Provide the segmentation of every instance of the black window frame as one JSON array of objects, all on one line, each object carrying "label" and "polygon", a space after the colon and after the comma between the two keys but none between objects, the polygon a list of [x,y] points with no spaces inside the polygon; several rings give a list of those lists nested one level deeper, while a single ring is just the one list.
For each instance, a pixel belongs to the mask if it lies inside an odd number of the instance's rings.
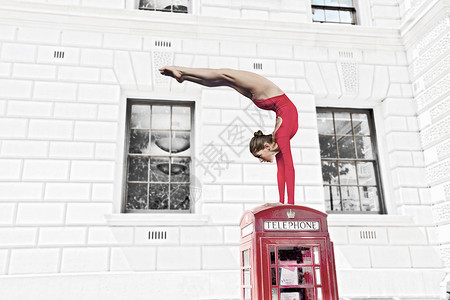
[{"label": "black window frame", "polygon": [[[379,211],[367,211],[361,210],[357,211],[343,210],[342,197],[341,200],[341,204],[342,210],[328,210],[328,206],[326,209],[327,213],[338,214],[370,214],[372,215],[387,214],[387,210],[385,200],[380,168],[380,162],[377,143],[377,136],[373,111],[372,109],[347,108],[329,107],[316,107],[316,113],[324,112],[341,113],[339,112],[350,113],[363,113],[367,115],[369,126],[371,141],[371,145],[373,157],[372,159],[361,159],[357,158],[353,159],[347,158],[339,158],[337,154],[335,158],[326,158],[320,157],[322,169],[323,161],[335,161],[339,164],[339,161],[354,161],[373,162],[374,171],[376,186],[378,191]],[[323,186],[337,186],[341,187],[341,184],[324,184],[322,179]],[[335,120],[333,116],[334,130],[334,134],[336,137],[336,129]],[[353,126],[352,127],[352,132],[353,141],[355,136]],[[358,188],[358,193],[360,193],[359,188],[362,185],[356,184]],[[318,138],[320,137],[320,133],[318,133]],[[343,195],[341,191],[339,195]],[[361,203],[361,195],[360,197],[360,205]],[[330,200],[331,204],[334,201]],[[357,172],[356,175],[358,177]]]},{"label": "black window frame", "polygon": [[[149,7],[145,5],[146,3],[144,2],[149,2],[153,0],[139,0],[138,5],[139,10],[151,11],[166,12],[173,13],[190,14],[192,9],[191,6],[191,0],[185,0],[188,2],[188,6],[174,4],[175,0],[171,0],[171,5],[169,5],[165,7],[157,8],[159,7]],[[159,0],[154,0],[152,1],[156,2]]]},{"label": "black window frame", "polygon": [[[126,106],[125,136],[123,168],[123,176],[122,185],[123,189],[122,196],[122,213],[143,213],[152,214],[163,213],[178,214],[176,213],[189,214],[194,213],[195,206],[195,202],[193,190],[193,185],[194,183],[192,179],[195,177],[194,170],[194,157],[195,149],[194,145],[195,135],[194,119],[195,113],[195,101],[175,100],[147,99],[128,98]],[[189,193],[190,198],[189,209],[183,210],[170,209],[170,202],[167,209],[127,209],[128,185],[128,171],[130,140],[131,135],[130,132],[130,124],[132,112],[132,105],[136,104],[140,105],[159,106],[167,106],[190,107],[190,122],[191,120],[190,129],[190,168]],[[169,160],[173,157],[168,153]],[[177,158],[184,157],[186,156],[173,156]],[[169,180],[169,192],[170,190],[170,182]],[[147,156],[151,157],[152,155],[148,154]],[[169,132],[173,132],[171,128]],[[150,137],[149,138],[149,142],[151,142]]]},{"label": "black window frame", "polygon": [[326,19],[326,15],[324,15],[325,20],[324,21],[320,21],[314,20],[314,16],[312,14],[312,19],[313,23],[317,23],[338,24],[357,25],[358,23],[356,11],[356,6],[355,1],[357,0],[353,0],[353,7],[345,6],[328,5],[324,4],[323,5],[315,4],[311,3],[311,10],[313,13],[314,9],[329,10],[341,11],[350,12],[352,15],[353,22],[349,23],[347,22],[343,22],[327,21]]}]

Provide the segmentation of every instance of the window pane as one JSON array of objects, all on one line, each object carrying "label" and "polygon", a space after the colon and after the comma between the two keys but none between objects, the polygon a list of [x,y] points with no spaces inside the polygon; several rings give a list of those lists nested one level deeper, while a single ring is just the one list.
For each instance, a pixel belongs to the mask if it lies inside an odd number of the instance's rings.
[{"label": "window pane", "polygon": [[244,299],[246,300],[250,300],[251,298],[251,289],[247,288],[245,289],[244,290]]},{"label": "window pane", "polygon": [[172,158],[171,169],[171,182],[189,182],[190,178],[190,158]]},{"label": "window pane", "polygon": [[322,164],[322,171],[323,183],[326,184],[339,184],[338,172],[336,162],[331,162],[323,161]]},{"label": "window pane", "polygon": [[128,170],[128,180],[131,181],[148,181],[148,167],[149,159],[146,157],[131,157],[129,161]]},{"label": "window pane", "polygon": [[323,5],[324,4],[324,0],[311,0],[311,3],[314,5]]},{"label": "window pane", "polygon": [[169,180],[170,169],[169,158],[165,157],[152,157],[150,160],[150,178],[152,182],[168,182]]},{"label": "window pane", "polygon": [[190,206],[190,200],[189,185],[187,184],[171,184],[170,201],[170,209],[179,210],[188,210]]},{"label": "window pane", "polygon": [[316,280],[315,284],[317,285],[321,285],[321,278],[320,267],[315,267],[315,276]]},{"label": "window pane", "polygon": [[353,12],[349,11],[340,11],[340,22],[342,23],[346,23],[350,24],[354,23],[353,16]]},{"label": "window pane", "polygon": [[316,264],[320,264],[319,257],[319,249],[318,247],[314,247],[314,263]]},{"label": "window pane", "polygon": [[307,264],[311,264],[312,262],[311,249],[308,247],[279,247],[278,250],[278,261],[279,265],[290,265]]},{"label": "window pane", "polygon": [[130,124],[130,128],[134,129],[139,128],[149,129],[150,127],[150,106],[146,105],[132,105],[132,110]]},{"label": "window pane", "polygon": [[272,288],[272,300],[278,300],[278,289],[276,288]]},{"label": "window pane", "polygon": [[191,128],[191,112],[190,107],[174,106],[172,109],[172,129],[175,130],[190,130]]},{"label": "window pane", "polygon": [[317,289],[316,287],[317,299],[318,300],[323,300],[322,289],[323,288],[318,287]]},{"label": "window pane", "polygon": [[353,134],[352,129],[350,115],[350,113],[335,112],[334,115],[335,118],[336,132],[337,135],[351,135]]},{"label": "window pane", "polygon": [[243,277],[244,281],[243,284],[246,285],[251,285],[250,280],[250,270],[246,269],[248,270],[243,270]]},{"label": "window pane", "polygon": [[366,136],[370,135],[370,129],[368,121],[368,118],[366,114],[362,114],[354,113],[352,114],[352,118],[354,129],[354,134],[357,135],[366,135]]},{"label": "window pane", "polygon": [[276,268],[271,268],[271,283],[273,286],[277,285],[276,270]]},{"label": "window pane", "polygon": [[343,207],[343,210],[348,211],[359,211],[360,209],[359,192],[357,187],[347,186],[341,186],[341,191]]},{"label": "window pane", "polygon": [[149,201],[149,208],[152,209],[168,209],[169,191],[169,185],[167,184],[150,184]]},{"label": "window pane", "polygon": [[[325,10],[325,18],[327,22],[339,22],[339,12],[336,10]],[[336,125],[337,127],[337,124]]]},{"label": "window pane", "polygon": [[371,142],[371,137],[355,136],[356,147],[357,157],[361,159],[373,159],[372,147]]},{"label": "window pane", "polygon": [[148,130],[146,130],[132,129],[130,133],[129,152],[129,153],[138,154],[148,154],[149,152],[149,134]]},{"label": "window pane", "polygon": [[339,165],[340,185],[355,185],[357,184],[356,175],[356,170],[355,163],[353,162],[340,162]]},{"label": "window pane", "polygon": [[340,0],[340,6],[345,7],[353,7],[353,0]]},{"label": "window pane", "polygon": [[374,211],[376,212],[380,210],[379,205],[378,191],[376,187],[360,187],[361,203],[363,212],[364,211]]},{"label": "window pane", "polygon": [[319,138],[320,149],[320,153],[322,158],[337,158],[337,151],[335,139],[335,136],[330,136],[320,135]]},{"label": "window pane", "polygon": [[276,259],[275,251],[275,247],[270,247],[270,258],[272,266],[274,263],[275,265],[275,257]]},{"label": "window pane", "polygon": [[154,9],[155,7],[155,0],[140,0],[140,4],[139,7],[141,8]]},{"label": "window pane", "polygon": [[338,145],[339,157],[342,158],[356,158],[353,137],[351,136],[339,136],[338,139]]},{"label": "window pane", "polygon": [[313,21],[320,22],[321,22],[325,21],[324,10],[322,9],[317,9],[313,8],[312,11]]},{"label": "window pane", "polygon": [[170,151],[170,142],[171,142],[170,138],[169,131],[152,131],[151,136],[151,144],[150,151],[151,155],[167,155]]},{"label": "window pane", "polygon": [[330,112],[321,112],[317,113],[317,122],[318,130],[319,134],[334,134],[333,114]]},{"label": "window pane", "polygon": [[172,132],[171,151],[172,154],[176,154],[179,153],[185,155],[190,155],[190,151],[186,151],[190,149],[190,133],[188,132]]},{"label": "window pane", "polygon": [[342,211],[340,195],[340,190],[339,186],[324,186],[324,196],[325,200],[326,208],[329,211]]},{"label": "window pane", "polygon": [[136,184],[130,183],[129,185],[128,183],[127,198],[127,202],[126,209],[132,210],[133,209],[147,209],[147,197],[148,187],[147,183],[141,184]]},{"label": "window pane", "polygon": [[359,185],[376,185],[375,174],[374,167],[372,162],[359,162],[357,163],[358,169],[358,175]]},{"label": "window pane", "polygon": [[335,6],[339,6],[339,0],[325,0],[325,5]]},{"label": "window pane", "polygon": [[249,266],[249,250],[247,250],[249,249],[245,250],[241,253],[243,253],[243,266],[246,267],[244,266]]},{"label": "window pane", "polygon": [[170,106],[153,105],[152,108],[152,128],[155,129],[170,129],[170,119],[171,121],[170,114]]}]

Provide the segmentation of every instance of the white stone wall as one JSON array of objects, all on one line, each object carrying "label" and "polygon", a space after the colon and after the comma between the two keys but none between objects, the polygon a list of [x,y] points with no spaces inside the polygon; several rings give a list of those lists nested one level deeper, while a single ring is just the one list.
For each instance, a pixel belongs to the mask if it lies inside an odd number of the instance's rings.
[{"label": "white stone wall", "polygon": [[[433,88],[440,97],[445,78],[430,69],[426,89],[413,95],[411,81],[420,82],[416,69],[439,68],[435,61],[447,53],[426,44],[428,39],[445,46],[445,34],[436,29],[414,42],[406,54],[403,40],[397,29],[351,27],[314,24],[307,28],[298,26],[286,31],[285,22],[307,22],[309,5],[295,4],[297,11],[283,10],[292,4],[278,1],[275,8],[271,1],[228,1],[222,7],[212,0],[193,7],[203,16],[162,14],[132,10],[134,3],[119,1],[89,1],[1,2],[0,10],[0,291],[10,299],[90,299],[171,299],[227,299],[239,297],[239,218],[245,210],[260,204],[278,201],[275,165],[260,165],[248,152],[246,140],[231,141],[225,138],[230,130],[240,129],[250,136],[256,129],[273,130],[274,115],[255,110],[248,100],[225,88],[206,89],[189,83],[179,84],[158,75],[157,67],[166,64],[200,67],[228,67],[259,72],[279,85],[299,108],[299,131],[292,141],[296,175],[296,203],[324,210],[315,109],[317,105],[374,109],[384,194],[389,216],[330,216],[330,233],[335,244],[338,281],[341,297],[390,297],[438,299],[443,273],[438,249],[445,255],[446,246],[439,248],[447,229],[445,221],[436,231],[432,217],[432,204],[445,205],[444,199],[433,195],[446,190],[441,178],[432,182],[431,196],[425,176],[425,165],[430,170],[446,162],[445,136],[424,144],[434,128],[444,128],[445,115],[432,113],[431,105],[445,103],[422,95]],[[207,172],[197,165],[195,186],[200,192],[193,215],[121,215],[126,98],[192,100],[196,102],[195,123],[195,158],[213,168],[218,158],[208,160],[204,153],[212,145],[224,151],[229,162]],[[381,12],[400,8],[392,1],[371,0],[373,26],[385,27],[398,26],[401,18]],[[149,239],[149,232],[167,232],[167,239]],[[420,111],[418,126],[415,103],[427,102],[427,108]],[[430,161],[429,149],[442,149]],[[375,232],[376,238],[367,239],[364,232]],[[436,210],[445,217],[446,209]]]}]

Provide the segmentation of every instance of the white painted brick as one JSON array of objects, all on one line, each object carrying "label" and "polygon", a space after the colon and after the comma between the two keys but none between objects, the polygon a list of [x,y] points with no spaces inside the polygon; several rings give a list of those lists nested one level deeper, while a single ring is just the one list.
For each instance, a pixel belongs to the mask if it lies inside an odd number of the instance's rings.
[{"label": "white painted brick", "polygon": [[103,47],[108,48],[118,49],[133,50],[140,50],[142,49],[143,39],[142,37],[128,34],[113,34],[105,33],[103,38]]},{"label": "white painted brick", "polygon": [[64,204],[42,203],[21,203],[18,207],[17,218],[16,223],[20,225],[28,225],[43,224],[48,225],[63,224],[64,220],[65,206]]},{"label": "white painted brick", "polygon": [[13,67],[12,78],[37,79],[55,79],[56,75],[56,67],[47,65],[29,64],[14,64]]},{"label": "white painted brick", "polygon": [[1,56],[2,61],[21,62],[35,62],[36,58],[36,46],[31,45],[17,44],[10,44],[6,43],[2,45],[0,58]]},{"label": "white painted brick", "polygon": [[88,232],[88,244],[97,245],[116,245],[133,244],[133,228],[121,227],[91,227]]},{"label": "white painted brick", "polygon": [[67,248],[63,249],[62,260],[62,267],[61,272],[65,273],[69,273],[90,272],[103,272],[108,270],[109,260],[109,252],[110,252],[108,248]]},{"label": "white painted brick", "polygon": [[281,76],[287,76],[302,77],[305,75],[304,64],[303,62],[290,60],[277,60],[276,63],[277,74]]},{"label": "white painted brick", "polygon": [[[276,11],[270,11],[269,14],[269,20],[272,21],[282,22],[297,23],[306,23],[307,21],[307,17],[305,13],[290,12]],[[297,2],[298,4],[302,2]]]},{"label": "white painted brick", "polygon": [[284,59],[282,58],[288,59],[293,58],[293,50],[292,46],[288,45],[272,44],[258,44],[257,53],[259,57],[271,57],[279,59]]},{"label": "white painted brick", "polygon": [[118,80],[122,87],[132,89],[136,89],[136,82],[133,67],[131,60],[130,53],[127,51],[115,51],[114,60],[114,70],[116,70],[116,75]]},{"label": "white painted brick", "polygon": [[7,270],[6,269],[9,262],[8,252],[10,251],[6,250],[0,250],[0,275],[2,275],[6,274]]},{"label": "white painted brick", "polygon": [[108,143],[96,143],[95,150],[95,158],[98,159],[115,159],[116,157],[116,144]]},{"label": "white painted brick", "polygon": [[100,184],[93,184],[92,191],[92,201],[112,201],[114,196],[114,188],[113,184],[102,184],[98,183]]},{"label": "white painted brick", "polygon": [[34,246],[36,239],[36,228],[0,228],[0,238],[1,242],[0,247],[11,247],[30,246]]},{"label": "white painted brick", "polygon": [[100,70],[95,68],[79,67],[69,67],[61,66],[58,70],[58,80],[77,82],[98,82],[100,79]]},{"label": "white painted brick", "polygon": [[66,46],[70,46],[101,47],[103,39],[103,33],[84,31],[63,31],[61,38],[61,44]]},{"label": "white painted brick", "polygon": [[389,77],[392,82],[407,83],[409,83],[410,82],[408,69],[407,67],[391,66],[389,68]]},{"label": "white painted brick", "polygon": [[212,224],[238,224],[241,217],[244,211],[242,204],[203,204],[203,213],[210,216]]},{"label": "white painted brick", "polygon": [[197,270],[201,269],[201,251],[200,247],[157,247],[157,270]]},{"label": "white painted brick", "polygon": [[79,0],[48,0],[48,3],[60,5],[77,6],[79,5]]},{"label": "white painted brick", "polygon": [[44,141],[16,141],[12,140],[10,141],[3,141],[1,152],[3,156],[14,157],[24,157],[28,158],[45,157],[47,156],[48,147],[48,143]]},{"label": "white painted brick", "polygon": [[410,152],[408,151],[396,151],[389,154],[389,157],[391,168],[394,168],[400,166],[406,167],[410,167],[414,166],[413,160]]},{"label": "white painted brick", "polygon": [[433,121],[432,123],[430,112],[429,111],[425,111],[425,112],[419,114],[417,118],[419,129],[422,130],[431,125],[432,125]]},{"label": "white painted brick", "polygon": [[[240,263],[239,252],[239,247],[233,246],[222,246],[224,247],[216,246],[206,246],[202,248],[202,269],[211,270],[233,270],[239,268]],[[221,259],[217,259],[218,256]]]},{"label": "white painted brick", "polygon": [[64,180],[68,179],[69,167],[69,161],[53,160],[26,160],[24,164],[23,179],[28,180],[35,180],[39,181],[44,180]]},{"label": "white painted brick", "polygon": [[0,77],[10,77],[12,68],[12,63],[6,63],[0,62]]},{"label": "white painted brick", "polygon": [[392,116],[385,118],[385,129],[386,133],[393,131],[407,131],[408,129],[406,118],[407,117],[401,116]]},{"label": "white painted brick", "polygon": [[[320,164],[320,153],[318,149],[312,149],[304,148],[306,149],[301,149],[301,160],[303,164]],[[294,157],[294,162],[296,162],[301,161]]]},{"label": "white painted brick", "polygon": [[400,188],[399,191],[399,199],[400,203],[409,204],[419,204],[420,202],[418,191],[416,188]]},{"label": "white painted brick", "polygon": [[48,29],[36,27],[31,28],[27,27],[19,27],[18,31],[17,40],[20,42],[32,43],[41,44],[58,44],[59,42],[61,33],[60,30],[52,29]]},{"label": "white painted brick", "polygon": [[338,269],[343,268],[371,268],[371,264],[370,257],[369,247],[363,246],[344,246],[341,245],[334,247],[335,253],[336,266]]},{"label": "white painted brick", "polygon": [[296,80],[292,78],[279,78],[273,77],[268,79],[272,81],[272,82],[279,86],[283,91],[287,93],[292,92],[296,92]]},{"label": "white painted brick", "polygon": [[239,95],[234,91],[228,90],[206,89],[202,91],[202,107],[215,108],[239,108]]},{"label": "white painted brick", "polygon": [[[159,245],[179,245],[180,237],[179,227],[136,227],[134,234],[134,243],[137,245],[150,245],[154,246]],[[152,238],[152,234],[161,234],[162,232],[166,232],[166,235],[164,239],[160,238]]]},{"label": "white painted brick", "polygon": [[29,126],[29,131],[28,136],[29,138],[44,139],[48,139],[67,140],[72,138],[73,125],[73,121],[46,120],[31,120]]},{"label": "white painted brick", "polygon": [[319,165],[302,165],[300,166],[296,166],[296,176],[295,180],[296,184],[308,184],[313,185],[318,184],[322,182],[322,175],[321,166]]},{"label": "white painted brick", "polygon": [[393,181],[395,185],[401,185],[407,187],[422,187],[427,185],[427,182],[424,170],[421,168],[402,167],[396,169],[392,171],[392,175]]},{"label": "white painted brick", "polygon": [[90,184],[80,183],[47,183],[45,189],[45,200],[50,200],[65,201],[69,200],[76,201],[89,201],[90,197]]},{"label": "white painted brick", "polygon": [[24,274],[37,274],[54,273],[58,272],[59,259],[60,253],[59,249],[13,249],[11,253],[10,263],[9,268],[9,274],[13,275]]},{"label": "white painted brick", "polygon": [[0,100],[0,116],[6,115],[4,114],[6,113],[6,109],[7,101],[5,100]]},{"label": "white painted brick", "polygon": [[117,77],[116,76],[113,70],[108,69],[104,69],[102,70],[101,71],[100,78],[100,82],[108,84],[114,83],[118,83]]},{"label": "white painted brick", "polygon": [[[152,72],[151,68],[143,67],[141,66],[152,66],[152,61],[151,54],[143,52],[130,52],[134,73],[134,74],[138,87],[143,88],[151,88],[152,82]],[[185,65],[184,63],[180,65]],[[176,64],[179,65],[181,64]]]},{"label": "white painted brick", "polygon": [[98,114],[97,118],[100,120],[112,120],[117,121],[119,118],[119,107],[115,105],[99,105],[98,108]]},{"label": "white painted brick", "polygon": [[414,101],[411,99],[388,99],[382,103],[383,113],[384,116],[386,117],[390,115],[405,116],[414,116],[416,110]]},{"label": "white painted brick", "polygon": [[115,53],[111,50],[95,49],[82,49],[81,54],[81,65],[87,66],[108,67],[112,67],[113,65],[113,53]]},{"label": "white painted brick", "polygon": [[408,247],[396,246],[372,246],[370,249],[371,254],[372,268],[411,268],[411,262],[410,255]]},{"label": "white painted brick", "polygon": [[276,180],[276,165],[274,161],[273,163],[269,164],[258,164],[244,165],[244,183],[258,183],[260,184],[267,183],[269,184]]},{"label": "white painted brick", "polygon": [[209,226],[207,227],[182,227],[180,230],[180,241],[181,245],[197,245],[218,244],[223,244],[223,227],[215,227]]},{"label": "white painted brick", "polygon": [[432,198],[431,194],[431,190],[428,186],[427,188],[422,188],[418,189],[419,191],[420,203],[423,204],[427,205],[431,204]]},{"label": "white painted brick", "polygon": [[233,185],[227,185],[223,187],[224,195],[224,202],[259,202],[263,201],[264,197],[263,192],[263,186],[255,186]]},{"label": "white painted brick", "polygon": [[224,243],[227,244],[232,244],[236,245],[239,244],[240,236],[241,233],[240,228],[239,226],[224,226]]},{"label": "white painted brick", "polygon": [[[298,60],[309,61],[328,61],[329,59],[328,49],[325,47],[319,47],[299,46],[295,46],[294,49],[294,57],[298,62]],[[280,70],[280,74],[282,71],[284,70]]]},{"label": "white painted brick", "polygon": [[81,2],[82,6],[90,7],[94,7],[105,8],[105,7],[110,8],[116,8],[121,9],[125,8],[125,2],[122,0],[82,0]]},{"label": "white painted brick", "polygon": [[[37,63],[45,63],[55,65],[78,65],[80,60],[80,54],[79,56],[80,51],[78,48],[64,47],[58,46],[39,46],[38,50]],[[55,51],[64,52],[64,58],[55,57]]]},{"label": "white painted brick", "polygon": [[439,238],[439,242],[440,244],[444,244],[450,242],[450,224],[446,224],[437,227],[437,231]]},{"label": "white painted brick", "polygon": [[331,241],[336,245],[343,244],[348,244],[349,239],[347,231],[347,229],[342,227],[336,227],[330,226],[328,229],[330,236]]},{"label": "white painted brick", "polygon": [[390,51],[372,50],[365,50],[363,53],[363,57],[364,63],[368,64],[385,65],[395,65],[396,63],[396,58],[395,53]]},{"label": "white painted brick", "polygon": [[86,245],[87,229],[82,227],[50,227],[46,228],[40,228],[38,244],[40,246],[71,246]]},{"label": "white painted brick", "polygon": [[0,183],[0,199],[9,201],[14,200],[40,200],[42,195],[43,187],[43,183],[16,183],[10,182],[12,183]]},{"label": "white painted brick", "polygon": [[238,69],[239,65],[239,59],[236,57],[215,56],[214,56],[210,56],[209,59],[209,68],[225,68]]},{"label": "white painted brick", "polygon": [[104,214],[112,214],[112,205],[107,203],[91,203],[87,204],[81,203],[72,203],[68,205],[67,211],[66,222],[68,224],[105,224],[105,219]]},{"label": "white painted brick", "polygon": [[9,101],[7,111],[7,115],[13,117],[13,116],[22,117],[51,117],[53,107],[52,103],[46,102],[24,101]]},{"label": "white painted brick", "polygon": [[72,101],[76,101],[77,85],[72,83],[50,82],[41,82],[37,81],[39,82],[35,82],[33,96],[34,99],[41,100],[55,100]]},{"label": "white painted brick", "polygon": [[222,186],[220,185],[203,185],[201,188],[201,193],[202,201],[205,202],[222,202]]},{"label": "white painted brick", "polygon": [[111,253],[111,271],[151,271],[156,269],[156,247],[122,247],[120,248],[112,248]]},{"label": "white painted brick", "polygon": [[27,128],[27,121],[24,119],[9,119],[4,118],[0,119],[0,137],[5,138],[24,138],[26,134]]},{"label": "white painted brick", "polygon": [[0,98],[4,98],[15,99],[19,98],[24,99],[28,99],[31,97],[32,87],[32,82],[30,81],[18,80],[0,79]]},{"label": "white painted brick", "polygon": [[193,40],[189,39],[184,39],[183,42],[182,46],[183,52],[188,53],[193,53],[197,55],[199,54],[216,55],[220,54],[220,43],[217,41],[198,40],[198,39]]},{"label": "white painted brick", "polygon": [[403,215],[413,216],[412,217],[415,224],[422,224],[426,225],[430,224],[434,224],[432,207],[430,206],[414,205],[410,205],[406,206],[406,205],[399,208],[399,213]]},{"label": "white painted brick", "polygon": [[77,140],[102,141],[115,141],[117,137],[117,123],[101,122],[89,122],[77,121],[75,125],[75,131],[74,138]]},{"label": "white painted brick", "polygon": [[10,41],[14,40],[16,36],[17,28],[16,26],[2,25],[0,27],[0,41]]},{"label": "white painted brick", "polygon": [[410,246],[410,250],[412,262],[412,268],[439,268],[444,267],[440,256],[440,252],[438,247],[424,246]]},{"label": "white painted brick", "polygon": [[206,168],[211,168],[208,174],[205,174],[204,183],[238,183],[242,182],[242,172],[241,165],[233,164],[228,164],[230,165],[223,164],[219,166],[210,165],[206,164]]},{"label": "white painted brick", "polygon": [[221,55],[230,56],[249,56],[253,57],[256,56],[256,44],[254,43],[245,42],[241,41],[237,42],[229,41],[224,41],[220,43],[220,51]]},{"label": "white painted brick", "polygon": [[215,17],[220,18],[240,18],[240,10],[236,8],[228,7],[218,7],[202,6],[202,10],[201,11],[203,16]]},{"label": "white painted brick", "polygon": [[78,181],[76,180],[83,181],[110,181],[114,179],[115,166],[114,162],[90,161],[73,161],[70,176],[71,180]]},{"label": "white painted brick", "polygon": [[400,19],[400,17],[398,7],[392,6],[373,5],[372,8],[372,13],[375,19],[377,19],[377,25],[378,23],[378,18],[381,19]]},{"label": "white painted brick", "polygon": [[424,152],[420,151],[411,152],[414,163],[414,165],[417,167],[425,167]]},{"label": "white painted brick", "polygon": [[79,101],[86,102],[101,102],[118,103],[120,96],[120,90],[119,86],[111,85],[101,85],[85,84],[81,84],[79,88]]},{"label": "white painted brick", "polygon": [[389,89],[387,95],[389,97],[395,98],[399,98],[402,97],[402,93],[401,84],[390,83]]},{"label": "white painted brick", "polygon": [[56,158],[92,158],[94,154],[94,143],[68,142],[51,142],[50,145],[49,157]]},{"label": "white painted brick", "polygon": [[[14,203],[0,203],[0,225],[12,225],[14,221],[15,216],[16,206]],[[0,269],[1,271],[1,266]]]},{"label": "white painted brick", "polygon": [[55,118],[70,119],[95,119],[97,115],[97,106],[93,104],[89,104],[67,103],[55,103],[54,114]]},{"label": "white painted brick", "polygon": [[396,227],[398,228],[392,227],[394,228],[388,228],[388,232],[389,238],[390,243],[394,245],[414,245],[427,244],[427,239],[426,232],[424,228],[412,227]]},{"label": "white painted brick", "polygon": [[267,20],[269,16],[269,12],[266,10],[247,9],[242,9],[241,12],[241,18],[245,19],[254,20]]},{"label": "white painted brick", "polygon": [[421,149],[420,138],[418,133],[416,132],[393,132],[387,135],[388,146],[389,151],[397,150],[410,150],[408,151],[415,150],[420,151]]},{"label": "white painted brick", "polygon": [[21,170],[21,166],[22,164],[21,160],[5,159],[0,159],[0,180],[16,180],[20,179]]}]

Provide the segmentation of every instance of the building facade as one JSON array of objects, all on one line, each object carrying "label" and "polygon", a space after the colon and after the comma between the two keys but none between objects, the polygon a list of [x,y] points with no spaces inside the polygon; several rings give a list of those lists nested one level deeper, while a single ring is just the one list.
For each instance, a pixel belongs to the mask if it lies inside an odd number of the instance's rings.
[{"label": "building facade", "polygon": [[450,277],[450,165],[449,138],[450,0],[356,0],[350,1],[286,0],[166,1],[104,0],[2,0],[0,6],[0,287],[5,299],[238,299],[240,282],[239,255],[239,220],[244,211],[260,204],[278,201],[275,164],[260,164],[248,151],[248,140],[258,128],[271,133],[275,122],[274,113],[255,109],[254,104],[231,89],[202,87],[191,83],[180,83],[160,75],[157,68],[167,65],[241,69],[261,74],[279,85],[299,109],[299,131],[291,141],[296,174],[296,203],[327,212],[331,238],[334,243],[339,291],[341,299],[445,299]]}]

